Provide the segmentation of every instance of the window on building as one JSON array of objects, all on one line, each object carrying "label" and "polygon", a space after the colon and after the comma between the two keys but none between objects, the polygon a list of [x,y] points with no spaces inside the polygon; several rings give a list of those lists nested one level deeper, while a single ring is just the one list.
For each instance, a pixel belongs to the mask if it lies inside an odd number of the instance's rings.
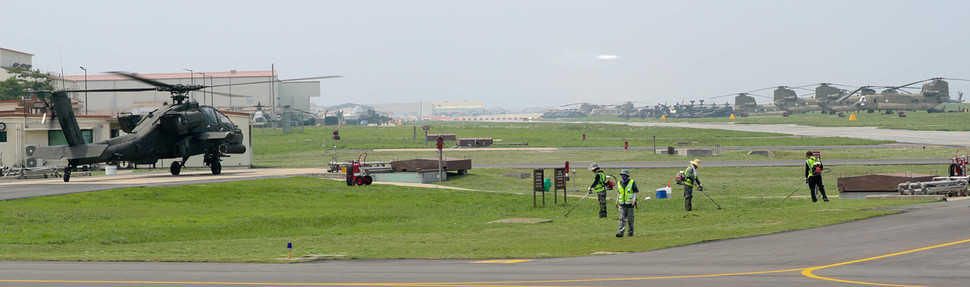
[{"label": "window on building", "polygon": [[2,131],[1,133],[0,131],[0,142],[7,142],[7,133],[6,131]]},{"label": "window on building", "polygon": [[[52,146],[59,145],[67,145],[66,138],[62,130],[49,130],[48,133],[48,145]],[[84,142],[88,144],[93,143],[93,130],[89,129],[81,130],[81,135]]]}]

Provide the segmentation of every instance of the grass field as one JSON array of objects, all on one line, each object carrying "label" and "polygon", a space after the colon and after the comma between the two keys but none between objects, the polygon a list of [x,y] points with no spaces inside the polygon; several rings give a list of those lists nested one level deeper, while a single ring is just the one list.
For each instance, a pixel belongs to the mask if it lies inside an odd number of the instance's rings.
[{"label": "grass field", "polygon": [[[618,125],[547,123],[462,123],[435,123],[432,127],[432,132],[449,133],[461,137],[492,137],[499,143],[496,147],[502,147],[501,143],[528,143],[527,147],[622,147],[626,141],[631,147],[653,147],[656,136],[656,147],[677,146],[766,146],[819,145],[867,145],[887,142],[846,138],[823,138],[789,137],[777,134],[700,129],[689,129],[658,127],[638,127]],[[352,149],[367,149],[404,148],[419,149],[434,148],[434,142],[426,146],[420,126],[370,127],[349,126],[340,128],[341,141],[332,140],[332,127],[307,127],[300,133],[281,134],[278,130],[267,130],[255,129],[253,141],[255,164],[260,167],[296,167],[319,166],[331,160],[334,146],[341,150]],[[447,157],[471,158],[476,162],[557,162],[572,158],[579,161],[642,160],[668,160],[648,152],[595,151],[517,152],[504,151],[496,152],[465,152],[458,149],[448,149]],[[368,152],[368,160],[388,160],[438,156],[433,152],[414,150],[398,152]],[[340,153],[340,160],[356,159],[360,152],[347,151]],[[419,136],[414,140],[415,127]],[[748,158],[740,155],[732,158]],[[586,141],[581,137],[586,133]],[[753,159],[764,159],[757,157],[749,157]],[[906,153],[923,153],[918,151]]]},{"label": "grass field", "polygon": [[[522,181],[500,176],[501,170],[479,170],[450,181],[446,184],[496,192],[460,191],[379,185],[348,187],[339,181],[310,178],[277,179],[157,188],[134,188],[0,202],[0,260],[184,261],[219,262],[285,262],[287,241],[294,243],[293,255],[334,254],[352,258],[530,258],[592,255],[597,252],[634,252],[705,241],[821,226],[891,213],[877,208],[913,202],[909,201],[837,200],[812,205],[805,197],[805,190],[783,204],[781,199],[799,183],[789,172],[761,169],[701,169],[706,190],[725,209],[719,210],[699,192],[695,197],[695,212],[682,212],[682,198],[660,199],[643,200],[637,212],[637,237],[615,239],[616,213],[611,206],[609,219],[596,218],[596,200],[585,200],[568,218],[563,217],[570,205],[552,203],[551,194],[545,207],[532,208],[532,195],[514,193],[527,190]],[[646,196],[673,171],[660,169],[633,171]],[[552,219],[552,223],[534,224],[488,223],[506,218],[529,218]],[[746,179],[757,178],[757,185]],[[579,200],[571,197],[570,206]]]}]

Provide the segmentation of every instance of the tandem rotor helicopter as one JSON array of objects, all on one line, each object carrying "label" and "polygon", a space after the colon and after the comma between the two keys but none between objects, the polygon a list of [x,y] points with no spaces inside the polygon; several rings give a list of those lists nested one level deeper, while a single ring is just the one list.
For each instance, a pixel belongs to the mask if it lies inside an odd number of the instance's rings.
[{"label": "tandem rotor helicopter", "polygon": [[[802,113],[816,111],[833,114],[844,112],[865,110],[871,112],[878,110],[885,111],[888,115],[894,111],[900,112],[905,110],[916,111],[921,110],[931,112],[940,112],[935,107],[950,100],[948,83],[944,80],[970,81],[966,79],[936,77],[918,81],[899,86],[867,86],[857,87],[828,83],[813,84],[794,87],[786,86],[759,89],[743,93],[724,95],[725,96],[736,95],[735,100],[736,109],[743,111],[755,111],[762,112],[769,111],[771,105],[778,109],[793,113]],[[773,89],[773,104],[758,105],[752,96],[759,96],[752,93],[769,89]],[[807,87],[816,86],[813,93],[802,95],[797,95],[794,89],[810,90]],[[916,94],[906,89],[917,89],[911,86],[923,83]],[[884,88],[883,92],[877,93],[873,88]],[[850,91],[839,87],[855,88]],[[813,94],[815,97],[806,97]]]},{"label": "tandem rotor helicopter", "polygon": [[[221,157],[245,153],[242,131],[227,116],[210,106],[201,105],[187,96],[190,92],[212,87],[220,87],[229,85],[197,85],[169,84],[141,77],[134,74],[122,72],[109,72],[153,86],[142,88],[132,88],[53,91],[47,102],[63,131],[68,145],[38,147],[34,152],[35,157],[54,159],[68,159],[68,164],[64,170],[63,182],[68,182],[72,171],[85,164],[126,161],[138,164],[152,164],[161,159],[181,158],[181,161],[173,161],[170,167],[171,175],[178,175],[190,156],[203,155],[203,162],[216,175],[221,173]],[[90,144],[84,142],[68,93],[85,92],[129,92],[162,91],[171,93],[172,103],[161,107],[145,115],[129,115],[119,117],[120,129],[128,134]],[[318,77],[232,84],[242,85],[272,82],[333,78],[341,76]],[[232,97],[241,96],[221,93],[214,93]]]},{"label": "tandem rotor helicopter", "polygon": [[[899,86],[862,86],[850,92],[838,89],[826,84],[820,84],[816,89],[818,105],[831,112],[838,112],[864,110],[870,111],[883,110],[888,114],[894,111],[913,110],[924,110],[930,112],[941,112],[935,108],[950,99],[949,92],[949,84],[944,80],[970,81],[965,79],[937,77],[918,81]],[[905,89],[917,89],[912,85],[923,84],[917,93],[910,92]],[[882,92],[876,93],[875,88],[885,88]]]}]

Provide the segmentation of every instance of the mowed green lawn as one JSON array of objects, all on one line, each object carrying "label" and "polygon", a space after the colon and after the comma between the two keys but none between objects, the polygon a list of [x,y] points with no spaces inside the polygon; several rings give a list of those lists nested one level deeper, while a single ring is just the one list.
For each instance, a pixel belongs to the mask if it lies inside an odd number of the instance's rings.
[{"label": "mowed green lawn", "polygon": [[[622,148],[626,142],[630,147],[654,147],[654,136],[658,148],[669,146],[685,147],[698,146],[794,146],[817,145],[869,145],[889,142],[835,137],[829,138],[790,137],[779,134],[701,129],[690,129],[666,127],[640,127],[605,124],[524,123],[431,122],[431,133],[441,133],[454,134],[460,138],[486,137],[495,139],[497,144],[492,148],[509,147],[539,148],[544,147],[607,147]],[[434,151],[420,151],[436,146],[433,142],[425,146],[423,129],[418,125],[375,127],[347,126],[339,128],[341,140],[332,140],[332,132],[335,127],[309,127],[284,135],[279,130],[265,129],[253,129],[253,140],[255,165],[259,167],[300,167],[321,166],[332,160],[334,145],[339,151],[338,160],[346,161],[358,158],[362,152],[368,152],[368,160],[387,160],[438,157]],[[650,152],[594,151],[524,151],[466,152],[459,149],[447,149],[446,156],[460,158],[471,158],[474,162],[485,163],[556,162],[568,160],[577,161],[605,161],[670,160]],[[370,149],[412,149],[408,151],[386,152],[374,152]],[[741,152],[731,152],[740,155],[727,160],[746,158],[757,160],[766,158],[741,156]],[[528,143],[524,145],[502,146],[503,143]],[[418,136],[414,138],[415,130]]]},{"label": "mowed green lawn", "polygon": [[[152,188],[133,188],[0,202],[0,260],[185,261],[218,262],[286,262],[286,243],[293,242],[293,255],[341,255],[345,258],[520,258],[583,256],[603,252],[635,252],[705,241],[762,234],[826,225],[892,213],[879,207],[913,203],[909,201],[842,200],[811,204],[804,189],[783,204],[783,198],[800,183],[791,169],[749,169],[701,169],[706,191],[724,208],[720,210],[700,192],[695,195],[695,212],[684,212],[680,188],[675,188],[673,198],[643,200],[637,212],[636,238],[613,238],[617,225],[615,209],[611,205],[608,219],[596,218],[597,201],[586,199],[567,217],[562,216],[580,199],[572,196],[567,204],[554,204],[551,193],[546,199],[548,205],[534,208],[528,181],[501,176],[501,169],[474,170],[468,175],[456,177],[447,184],[475,188],[480,192],[381,185],[349,187],[340,181],[311,178],[272,179],[215,184]],[[662,185],[675,169],[633,170],[642,190],[640,197],[655,197],[653,189]],[[533,218],[553,220],[549,223],[533,224],[488,222],[510,218]],[[586,173],[575,183],[588,184]],[[830,194],[837,193],[829,181]]]}]

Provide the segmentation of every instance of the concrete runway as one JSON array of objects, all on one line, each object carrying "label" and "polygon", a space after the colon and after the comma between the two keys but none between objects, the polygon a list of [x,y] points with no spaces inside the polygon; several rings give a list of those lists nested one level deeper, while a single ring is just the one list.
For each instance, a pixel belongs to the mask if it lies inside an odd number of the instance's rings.
[{"label": "concrete runway", "polygon": [[[970,280],[970,201],[962,200],[900,207],[904,213],[835,225],[775,234],[709,242],[645,252],[583,257],[540,259],[454,260],[330,260],[293,264],[150,263],[136,262],[0,262],[0,286],[348,286],[773,286],[966,286]],[[605,233],[602,240],[625,240]],[[644,230],[638,236],[651,236],[651,230]],[[551,238],[549,244],[569,244],[565,242],[557,243]]]}]

